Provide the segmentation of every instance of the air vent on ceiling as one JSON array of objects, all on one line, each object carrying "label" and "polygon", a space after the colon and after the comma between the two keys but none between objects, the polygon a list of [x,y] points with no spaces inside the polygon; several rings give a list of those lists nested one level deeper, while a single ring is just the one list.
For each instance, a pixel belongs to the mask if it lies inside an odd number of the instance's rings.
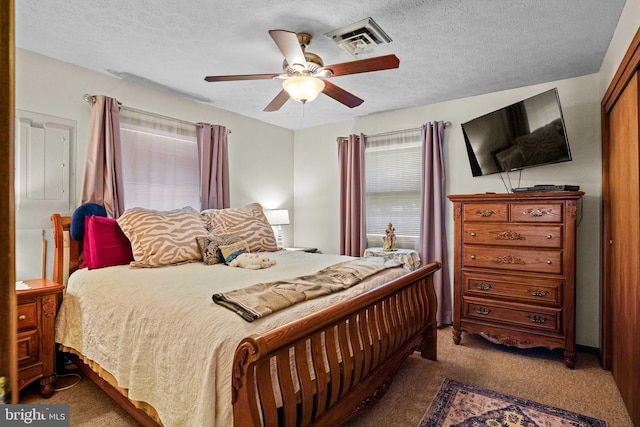
[{"label": "air vent on ceiling", "polygon": [[377,25],[371,17],[339,29],[324,34],[334,41],[338,46],[346,51],[356,58],[362,52],[373,50],[377,45],[388,43],[392,41],[390,37]]}]

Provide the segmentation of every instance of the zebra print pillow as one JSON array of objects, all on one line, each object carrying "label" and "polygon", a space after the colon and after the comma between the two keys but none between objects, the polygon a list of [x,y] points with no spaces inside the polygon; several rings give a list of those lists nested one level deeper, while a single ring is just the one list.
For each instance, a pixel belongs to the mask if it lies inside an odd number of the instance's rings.
[{"label": "zebra print pillow", "polygon": [[134,208],[126,210],[117,220],[119,225],[131,243],[134,260],[129,264],[133,267],[156,267],[199,260],[202,256],[197,241],[197,237],[207,237],[207,231],[200,215],[195,209],[189,207],[168,211],[157,211],[141,208]]},{"label": "zebra print pillow", "polygon": [[216,237],[222,237],[237,236],[246,241],[250,252],[278,251],[276,239],[273,230],[266,217],[260,204],[253,203],[240,208],[214,209],[205,210],[201,212],[206,228],[210,232]]}]

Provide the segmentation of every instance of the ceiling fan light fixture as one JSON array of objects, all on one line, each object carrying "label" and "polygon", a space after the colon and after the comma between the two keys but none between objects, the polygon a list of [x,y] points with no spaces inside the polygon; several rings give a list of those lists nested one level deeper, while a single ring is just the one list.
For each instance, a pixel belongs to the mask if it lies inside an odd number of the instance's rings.
[{"label": "ceiling fan light fixture", "polygon": [[321,79],[311,76],[294,76],[283,81],[283,88],[289,95],[293,99],[304,104],[305,103],[314,100],[325,87],[325,82]]}]

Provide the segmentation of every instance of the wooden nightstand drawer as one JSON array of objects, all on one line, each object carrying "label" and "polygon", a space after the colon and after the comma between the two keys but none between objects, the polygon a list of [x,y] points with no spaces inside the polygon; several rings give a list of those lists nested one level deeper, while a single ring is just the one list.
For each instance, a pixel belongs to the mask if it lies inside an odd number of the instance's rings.
[{"label": "wooden nightstand drawer", "polygon": [[18,366],[20,367],[31,364],[33,362],[38,360],[39,356],[39,337],[38,330],[36,329],[26,332],[22,332],[17,335],[18,359]]},{"label": "wooden nightstand drawer", "polygon": [[478,221],[482,222],[497,221],[508,221],[508,205],[500,203],[468,203],[464,205],[463,220],[466,222]]},{"label": "wooden nightstand drawer", "polygon": [[564,284],[563,280],[529,278],[521,276],[478,274],[463,272],[464,294],[470,296],[493,298],[508,299],[521,302],[557,306],[562,306],[562,289]]},{"label": "wooden nightstand drawer", "polygon": [[519,326],[537,330],[551,331],[561,333],[561,319],[560,310],[547,309],[531,306],[532,307],[504,304],[499,305],[491,303],[493,301],[484,301],[480,299],[468,299],[464,298],[464,310],[463,317],[471,318],[493,322]]},{"label": "wooden nightstand drawer", "polygon": [[25,387],[31,383],[43,377],[43,363],[39,362],[24,369],[19,369],[19,375],[18,384],[20,390]]},{"label": "wooden nightstand drawer", "polygon": [[522,271],[539,272],[561,274],[563,269],[562,260],[562,252],[558,250],[515,249],[511,248],[493,247],[474,245],[463,245],[463,251],[462,264],[463,268],[476,267]]},{"label": "wooden nightstand drawer", "polygon": [[463,227],[463,240],[465,244],[481,244],[507,246],[524,246],[537,247],[562,248],[562,225],[544,225],[540,226],[530,225],[502,224],[489,224],[465,223]]},{"label": "wooden nightstand drawer", "polygon": [[36,302],[20,304],[17,309],[18,321],[17,323],[18,327],[18,331],[22,331],[33,328],[37,328],[37,311],[38,307]]},{"label": "wooden nightstand drawer", "polygon": [[562,223],[564,218],[562,204],[558,203],[541,204],[537,203],[533,204],[515,203],[510,205],[510,214],[511,222],[549,222]]},{"label": "wooden nightstand drawer", "polygon": [[18,390],[37,380],[40,380],[40,392],[43,397],[49,397],[54,393],[55,377],[55,320],[58,306],[64,289],[63,285],[44,279],[34,279],[24,281],[30,288],[16,291],[17,300],[18,330],[17,338],[18,362]]}]

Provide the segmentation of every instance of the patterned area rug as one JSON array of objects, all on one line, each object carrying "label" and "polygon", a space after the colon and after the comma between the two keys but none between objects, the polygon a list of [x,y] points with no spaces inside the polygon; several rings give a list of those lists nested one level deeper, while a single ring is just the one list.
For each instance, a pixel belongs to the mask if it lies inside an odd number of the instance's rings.
[{"label": "patterned area rug", "polygon": [[469,427],[552,427],[561,426],[584,427],[606,427],[606,422],[578,414],[512,396],[502,394],[489,390],[469,385],[445,378],[440,389],[418,427],[446,427],[450,426]]}]

